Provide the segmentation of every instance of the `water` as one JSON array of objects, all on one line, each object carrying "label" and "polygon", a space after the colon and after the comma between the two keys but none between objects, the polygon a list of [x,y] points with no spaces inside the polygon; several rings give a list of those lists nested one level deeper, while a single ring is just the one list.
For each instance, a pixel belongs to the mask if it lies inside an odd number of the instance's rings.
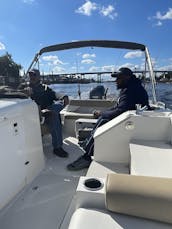
[{"label": "water", "polygon": [[157,84],[157,95],[158,101],[161,101],[165,103],[168,108],[172,109],[172,84],[170,83],[161,83]]},{"label": "water", "polygon": [[[79,98],[78,94],[78,90],[80,86],[81,95],[81,99],[84,99],[89,97],[89,93],[91,89],[92,89],[98,85],[101,85],[97,83],[91,83],[89,84],[55,84],[51,85],[51,88],[57,92],[66,94],[71,98]],[[168,108],[172,109],[172,90],[171,88],[172,84],[170,83],[157,83],[156,88],[157,100],[165,103],[167,108]],[[108,92],[107,95],[114,96],[118,96],[119,91],[116,88],[116,86],[114,82],[104,82],[103,84],[105,88],[108,88]],[[149,95],[149,98],[152,99],[151,86],[151,84],[149,83],[147,84],[146,85],[146,89]]]},{"label": "water", "polygon": [[[92,89],[98,85],[100,85],[100,83],[91,83],[87,84],[55,84],[51,85],[51,88],[55,90],[56,92],[68,94],[68,96],[72,97],[73,98],[79,98],[78,93],[79,88],[80,86],[81,95],[81,99],[85,99],[89,97],[89,93],[91,89]],[[117,92],[115,84],[114,82],[104,82],[103,84],[105,88],[108,88],[108,94],[112,95],[116,95],[118,94],[118,90]]]}]

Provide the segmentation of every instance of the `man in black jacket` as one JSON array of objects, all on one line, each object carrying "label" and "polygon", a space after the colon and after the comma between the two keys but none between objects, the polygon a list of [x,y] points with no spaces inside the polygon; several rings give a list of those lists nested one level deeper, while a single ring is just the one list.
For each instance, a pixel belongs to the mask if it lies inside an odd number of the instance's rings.
[{"label": "man in black jacket", "polygon": [[141,84],[140,80],[136,78],[132,71],[128,68],[120,68],[119,71],[111,75],[112,77],[116,77],[116,81],[117,89],[121,89],[119,96],[118,101],[116,106],[109,109],[103,112],[98,111],[94,112],[95,117],[99,118],[96,124],[90,137],[88,138],[84,148],[85,152],[85,154],[77,159],[77,160],[67,166],[68,170],[78,170],[89,167],[89,166],[91,162],[91,156],[93,155],[94,147],[94,140],[93,135],[96,129],[97,128],[102,125],[123,113],[124,112],[130,110],[135,110],[137,104],[141,106],[142,107],[147,106],[148,109],[149,107],[148,96],[146,91]]},{"label": "man in black jacket", "polygon": [[68,153],[62,148],[63,143],[62,134],[62,127],[61,123],[60,112],[66,104],[65,105],[66,100],[66,96],[62,99],[65,101],[60,101],[54,102],[59,99],[57,99],[56,94],[51,88],[46,85],[41,83],[40,80],[40,73],[38,69],[33,69],[29,71],[30,85],[31,89],[31,93],[30,97],[36,102],[41,112],[45,117],[45,121],[49,128],[52,138],[53,152],[56,156],[63,157],[67,157]]}]

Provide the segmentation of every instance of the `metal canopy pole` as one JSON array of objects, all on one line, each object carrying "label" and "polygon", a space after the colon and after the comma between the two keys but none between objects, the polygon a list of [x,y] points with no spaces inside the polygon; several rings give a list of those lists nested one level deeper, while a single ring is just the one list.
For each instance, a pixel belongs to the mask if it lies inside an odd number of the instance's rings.
[{"label": "metal canopy pole", "polygon": [[154,73],[152,64],[148,49],[149,48],[145,47],[145,51],[146,59],[148,64],[149,72],[150,70],[150,75],[152,86],[153,103],[154,104],[158,103],[157,102],[156,94],[155,85],[156,84],[155,75]]}]

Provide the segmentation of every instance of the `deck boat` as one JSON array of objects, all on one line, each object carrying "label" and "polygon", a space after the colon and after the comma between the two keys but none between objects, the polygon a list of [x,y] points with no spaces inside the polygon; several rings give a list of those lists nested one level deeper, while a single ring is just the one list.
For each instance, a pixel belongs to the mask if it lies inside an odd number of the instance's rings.
[{"label": "deck boat", "polygon": [[64,135],[64,148],[70,154],[68,159],[58,158],[52,154],[52,148],[49,134],[42,136],[38,109],[36,104],[31,99],[21,98],[1,98],[0,103],[1,146],[0,157],[0,178],[1,182],[0,195],[0,229],[47,229],[68,229],[89,229],[100,228],[134,229],[139,228],[160,229],[172,228],[172,171],[171,167],[172,161],[172,112],[166,109],[156,100],[155,79],[148,49],[145,45],[130,42],[91,40],[87,41],[78,41],[45,47],[37,53],[28,70],[32,68],[43,53],[91,46],[91,47],[118,48],[144,51],[152,85],[152,105],[154,109],[149,111],[138,109],[134,111],[128,111],[113,119],[97,129],[94,135],[95,147],[93,160],[89,168],[81,171],[67,171],[66,166],[84,152],[78,143],[79,130],[90,129],[96,121],[93,117],[92,113],[95,108],[102,110],[115,104],[115,100],[105,100],[89,99],[85,100],[71,99],[69,105],[61,111]]}]

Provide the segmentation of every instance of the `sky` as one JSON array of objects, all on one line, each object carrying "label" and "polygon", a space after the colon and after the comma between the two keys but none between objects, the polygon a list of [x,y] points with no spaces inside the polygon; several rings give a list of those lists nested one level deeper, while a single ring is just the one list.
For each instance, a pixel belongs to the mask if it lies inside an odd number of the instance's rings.
[{"label": "sky", "polygon": [[[13,60],[23,67],[22,71],[26,71],[30,64],[35,54],[42,48],[49,45],[80,40],[90,40],[97,39],[116,40],[136,42],[144,44],[148,46],[152,59],[155,70],[172,70],[172,0],[83,0],[0,0],[0,57],[7,52],[12,55]],[[109,71],[114,70],[122,66],[126,66],[132,69],[142,69],[144,57],[142,53],[134,51],[130,52],[126,50],[117,52],[113,50],[107,50],[86,48],[81,50],[77,49],[68,52],[50,53],[44,55],[40,60],[40,70],[46,73],[50,72],[57,73],[93,71]]]}]

